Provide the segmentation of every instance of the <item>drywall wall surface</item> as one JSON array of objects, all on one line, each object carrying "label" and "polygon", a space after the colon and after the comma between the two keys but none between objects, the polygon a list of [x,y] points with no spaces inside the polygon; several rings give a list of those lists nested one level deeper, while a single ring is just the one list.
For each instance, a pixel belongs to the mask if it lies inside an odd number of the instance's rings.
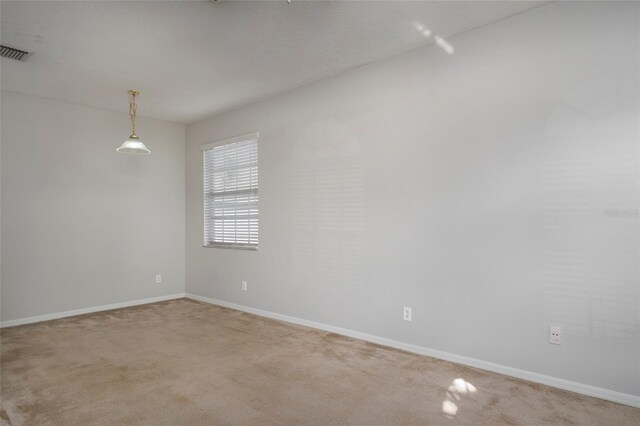
[{"label": "drywall wall surface", "polygon": [[[185,126],[138,117],[137,132],[153,153],[147,156],[135,156],[116,153],[115,148],[131,133],[125,93],[123,91],[123,113],[116,113],[2,91],[1,144],[2,160],[2,250],[2,320],[6,321],[184,292],[184,166]],[[162,283],[156,285],[155,274],[162,274]],[[138,112],[145,110],[142,102]]]},{"label": "drywall wall surface", "polygon": [[[436,44],[365,66],[270,99],[187,126],[186,213],[186,289],[189,293],[304,319],[637,396],[640,392],[640,328],[639,175],[640,3],[595,2],[564,2],[547,5],[450,39],[451,54]],[[255,131],[260,132],[260,246],[256,252],[203,248],[202,144]],[[549,326],[563,327],[562,345],[549,345]],[[412,308],[412,322],[402,321],[404,306]],[[248,292],[241,291],[241,280],[248,281]]]}]

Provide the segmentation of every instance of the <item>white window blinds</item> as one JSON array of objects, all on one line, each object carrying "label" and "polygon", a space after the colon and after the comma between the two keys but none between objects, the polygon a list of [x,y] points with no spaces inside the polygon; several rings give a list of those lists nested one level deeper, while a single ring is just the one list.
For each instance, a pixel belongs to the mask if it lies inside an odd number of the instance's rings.
[{"label": "white window blinds", "polygon": [[257,248],[259,223],[258,208],[258,134],[254,133],[203,146],[204,182],[204,245],[213,247]]}]

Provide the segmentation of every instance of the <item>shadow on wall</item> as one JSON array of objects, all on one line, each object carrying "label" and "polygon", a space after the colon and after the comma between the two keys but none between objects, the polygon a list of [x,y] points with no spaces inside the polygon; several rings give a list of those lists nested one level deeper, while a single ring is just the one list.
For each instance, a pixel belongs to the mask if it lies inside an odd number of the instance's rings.
[{"label": "shadow on wall", "polygon": [[[291,266],[293,285],[328,294],[354,295],[362,293],[365,286],[364,227],[364,164],[359,140],[349,127],[338,121],[329,119],[310,125],[298,136],[292,153],[291,188],[291,215],[292,221]],[[414,28],[425,37],[432,38],[443,51],[450,55],[454,55],[454,47],[442,37],[428,29],[422,23],[414,23]]]},{"label": "shadow on wall", "polygon": [[292,234],[291,255],[292,281],[294,285],[332,294],[359,294],[364,288],[364,168],[360,144],[357,137],[343,124],[333,119],[310,125],[298,138],[292,154],[291,198],[292,206]]},{"label": "shadow on wall", "polygon": [[[624,109],[620,105],[633,105],[633,99],[624,99],[634,94],[620,94],[619,87],[631,87],[635,77],[624,71],[614,71],[617,75],[594,75],[589,88],[573,87],[549,117],[544,137],[545,155],[541,177],[543,246],[542,275],[544,294],[545,317],[549,325],[561,325],[572,334],[617,338],[632,338],[640,333],[640,321],[638,317],[640,270],[640,222],[638,212],[640,201],[640,134],[632,108]],[[583,93],[591,93],[592,99],[579,98]],[[607,88],[595,93],[593,88]]]}]

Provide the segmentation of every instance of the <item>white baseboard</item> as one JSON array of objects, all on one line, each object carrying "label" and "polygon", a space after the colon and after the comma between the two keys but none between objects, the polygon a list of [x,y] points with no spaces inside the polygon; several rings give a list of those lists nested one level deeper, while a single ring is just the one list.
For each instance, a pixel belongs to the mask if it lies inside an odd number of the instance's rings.
[{"label": "white baseboard", "polygon": [[74,310],[55,313],[6,321],[0,322],[0,328],[10,327],[15,326],[39,322],[79,315],[96,312],[115,309],[163,301],[181,298],[185,298],[185,292],[169,295],[149,298],[111,304]]},{"label": "white baseboard", "polygon": [[184,297],[203,302],[246,312],[260,316],[314,328],[402,350],[489,371],[577,393],[640,408],[640,397],[550,376],[497,364],[416,345],[401,342],[356,331],[276,313],[188,293]]}]

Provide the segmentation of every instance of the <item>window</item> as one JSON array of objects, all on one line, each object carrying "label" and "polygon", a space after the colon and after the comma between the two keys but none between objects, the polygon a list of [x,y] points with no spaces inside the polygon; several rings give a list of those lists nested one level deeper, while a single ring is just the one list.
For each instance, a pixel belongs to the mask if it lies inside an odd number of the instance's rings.
[{"label": "window", "polygon": [[253,133],[202,146],[204,173],[204,246],[209,247],[218,247],[258,249],[258,133]]}]

